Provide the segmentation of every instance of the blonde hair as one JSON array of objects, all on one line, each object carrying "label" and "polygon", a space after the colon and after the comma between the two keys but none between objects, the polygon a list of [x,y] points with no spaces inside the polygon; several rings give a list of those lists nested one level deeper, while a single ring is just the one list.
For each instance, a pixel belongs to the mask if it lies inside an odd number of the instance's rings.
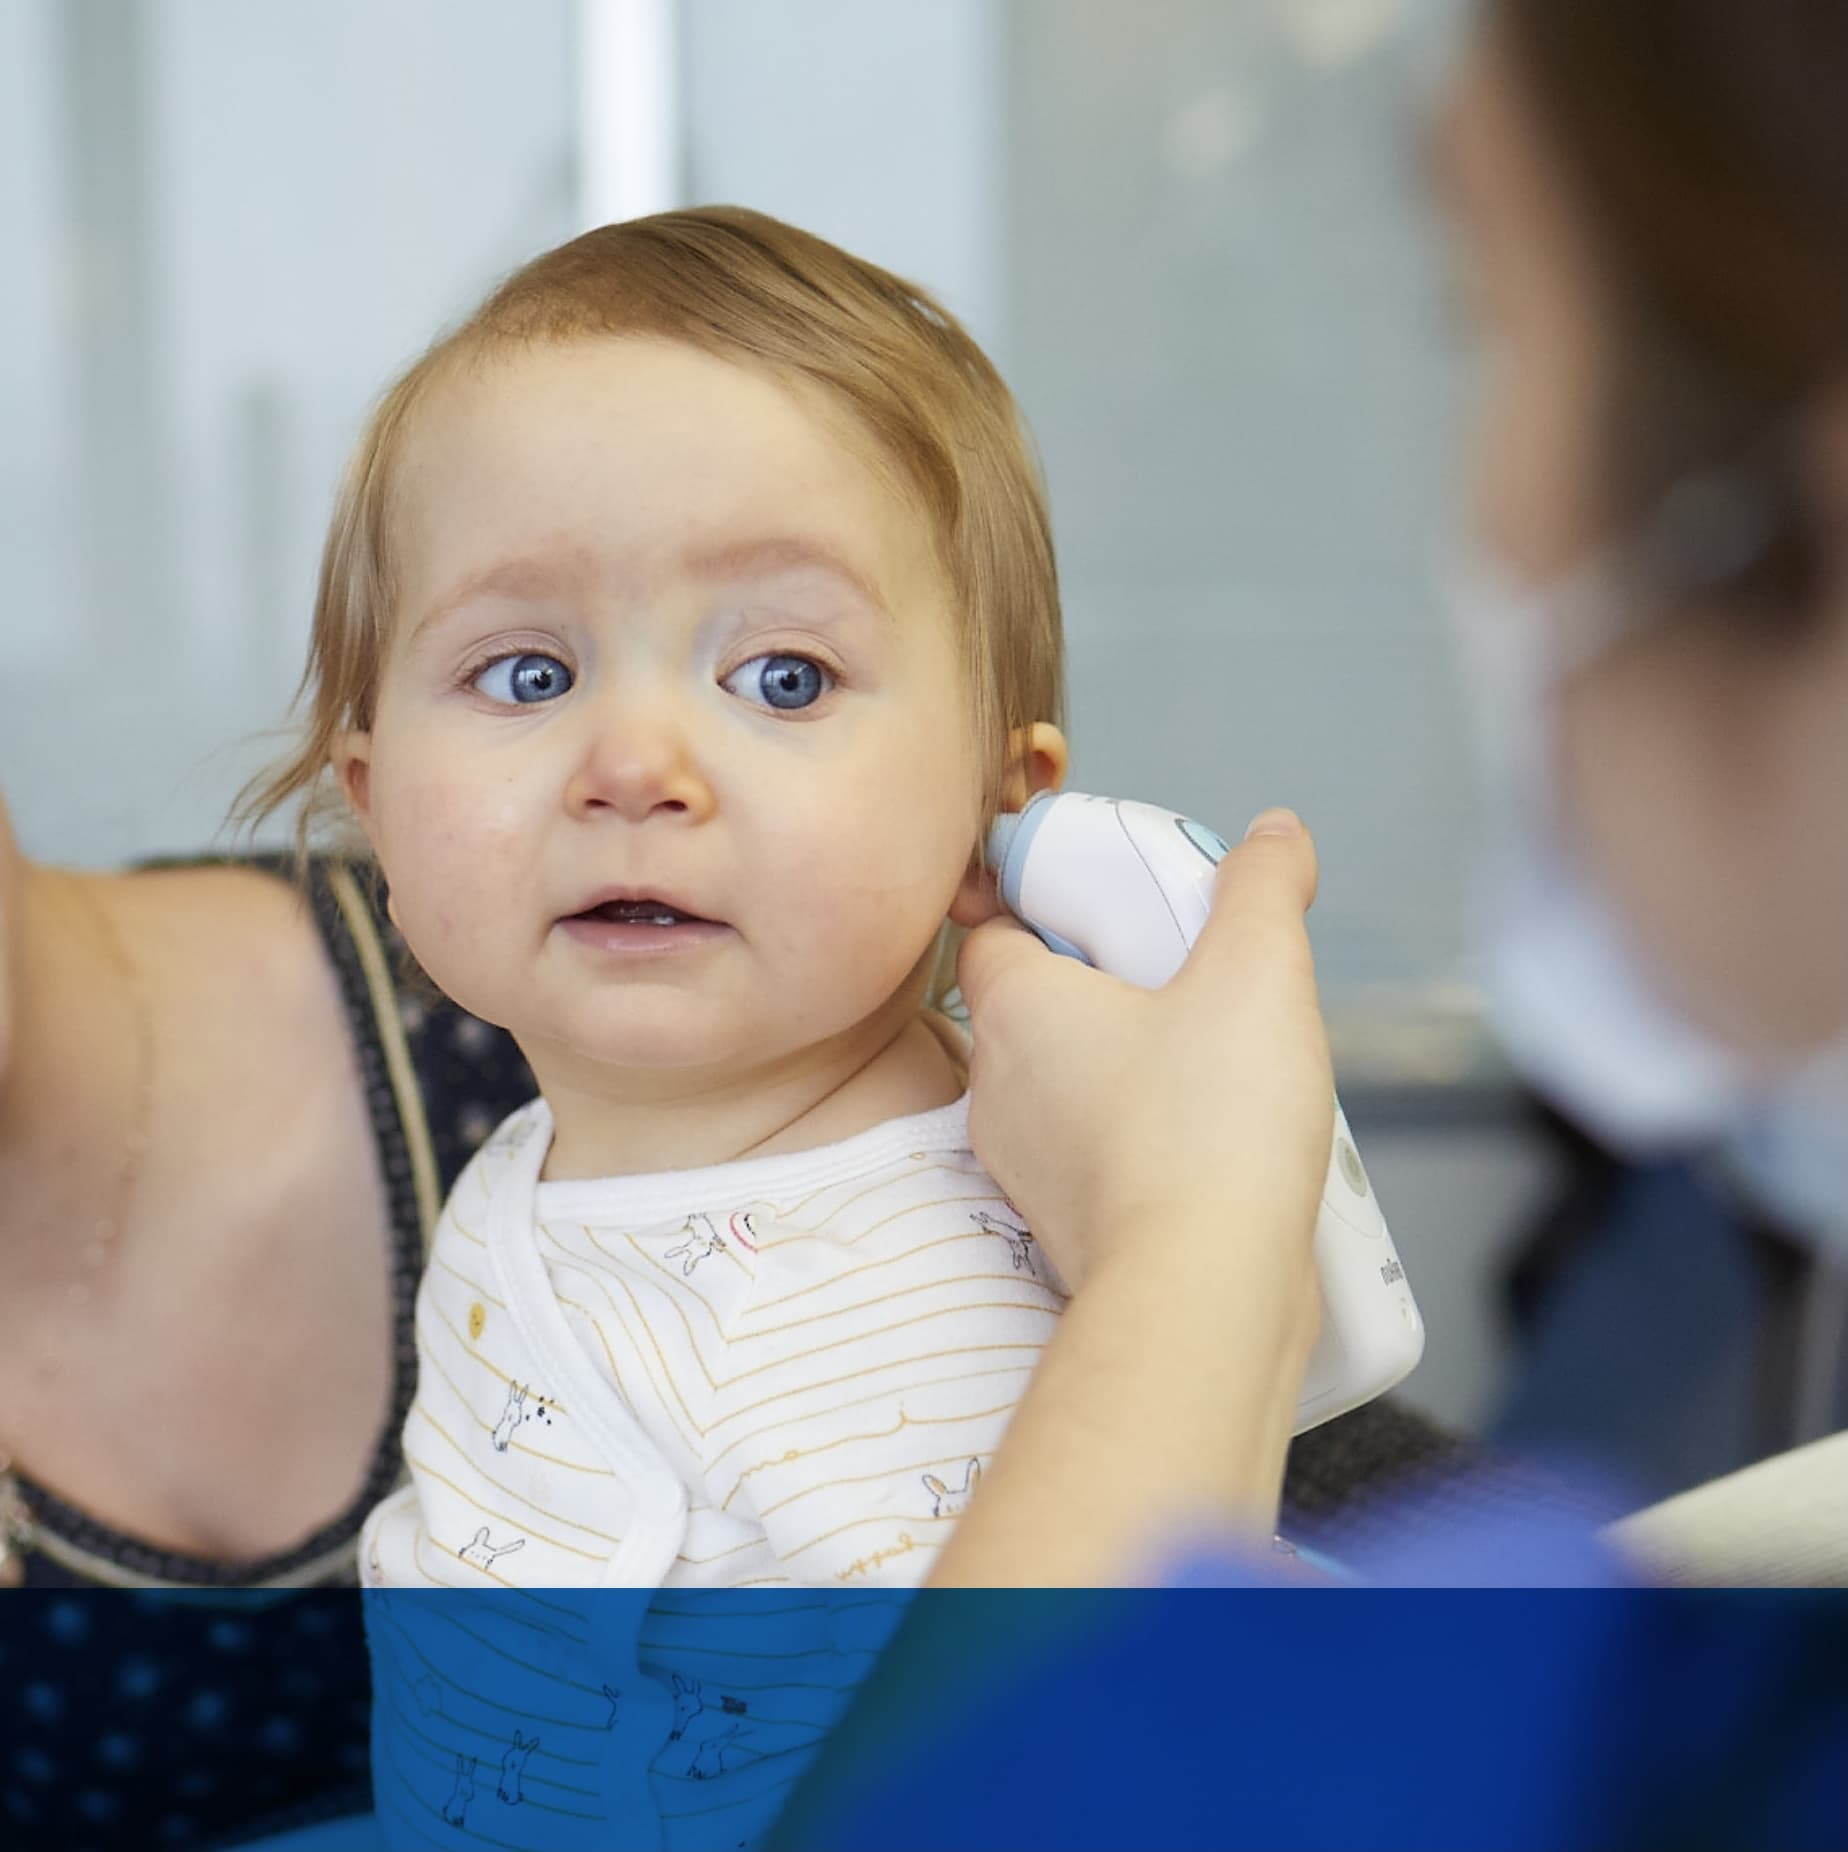
[{"label": "blonde hair", "polygon": [[421,404],[458,366],[527,344],[609,336],[656,336],[817,385],[853,414],[899,471],[932,526],[962,632],[983,767],[984,824],[997,810],[1014,730],[1063,717],[1062,633],[1050,522],[1031,444],[1009,390],[969,333],[925,291],[802,230],[741,207],[705,207],[603,226],[540,256],[504,281],[462,325],[437,342],[384,393],[363,431],[342,480],[323,554],[308,663],[296,701],[304,720],[297,750],[246,790],[238,814],[255,823],[300,799],[298,842],[304,849],[324,799],[333,745],[343,731],[370,727],[397,594],[392,541],[398,465]]}]

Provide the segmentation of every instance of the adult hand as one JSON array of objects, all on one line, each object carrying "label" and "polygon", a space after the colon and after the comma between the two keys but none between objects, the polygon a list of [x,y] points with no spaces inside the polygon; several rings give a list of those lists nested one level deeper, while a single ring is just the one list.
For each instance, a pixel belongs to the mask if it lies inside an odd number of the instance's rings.
[{"label": "adult hand", "polygon": [[1184,1231],[1195,1244],[1204,1224],[1227,1243],[1233,1270],[1305,1270],[1332,1137],[1333,1086],[1304,916],[1316,889],[1316,857],[1311,837],[1291,812],[1269,811],[1221,863],[1210,918],[1184,967],[1163,989],[1148,992],[1052,953],[1012,920],[997,918],[972,930],[960,955],[959,980],[973,1026],[971,1133],[975,1153],[1007,1192],[1073,1290],[1126,1245],[1158,1265],[1166,1230]]},{"label": "adult hand", "polygon": [[1000,920],[978,926],[964,946],[959,974],[973,1020],[971,1131],[975,1151],[1022,1212],[1073,1291],[996,1456],[931,1575],[941,1585],[1107,1585],[1157,1572],[1190,1535],[1265,1537],[1273,1525],[1296,1401],[1319,1319],[1311,1241],[1332,1138],[1332,1084],[1303,916],[1315,893],[1315,849],[1292,814],[1269,812],[1222,864],[1210,919],[1184,968],[1160,991],[1142,991],[1048,952],[1029,934]]}]

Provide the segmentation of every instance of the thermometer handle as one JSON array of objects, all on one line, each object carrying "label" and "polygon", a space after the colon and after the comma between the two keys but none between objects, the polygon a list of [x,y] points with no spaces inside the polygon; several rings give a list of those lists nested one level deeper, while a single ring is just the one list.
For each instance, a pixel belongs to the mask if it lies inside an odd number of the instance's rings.
[{"label": "thermometer handle", "polygon": [[[1223,838],[1191,819],[1151,805],[1074,793],[1041,793],[1017,815],[998,819],[988,843],[1003,904],[1054,950],[1144,987],[1159,987],[1178,971],[1209,915],[1218,862],[1228,851]],[[1423,1355],[1424,1325],[1338,1101],[1334,1140],[1314,1242],[1322,1300],[1322,1329],[1305,1376],[1295,1424],[1298,1433],[1368,1401],[1403,1380]]]}]

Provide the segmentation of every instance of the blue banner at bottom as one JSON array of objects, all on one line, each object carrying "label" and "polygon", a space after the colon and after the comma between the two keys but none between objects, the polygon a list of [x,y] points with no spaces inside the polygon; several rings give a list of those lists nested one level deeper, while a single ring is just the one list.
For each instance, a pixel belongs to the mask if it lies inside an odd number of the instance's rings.
[{"label": "blue banner at bottom", "polygon": [[1325,1848],[1342,1852],[1562,1852],[1595,1847],[1837,1852],[1848,1834],[1848,1595],[1796,1591],[1193,1589],[1126,1592],[557,1591],[310,1593],[253,1599],[93,1592],[18,1593],[0,1605],[0,1844],[10,1852],[195,1852],[260,1844],[291,1852],[499,1848],[601,1852],[980,1852],[980,1848]]}]

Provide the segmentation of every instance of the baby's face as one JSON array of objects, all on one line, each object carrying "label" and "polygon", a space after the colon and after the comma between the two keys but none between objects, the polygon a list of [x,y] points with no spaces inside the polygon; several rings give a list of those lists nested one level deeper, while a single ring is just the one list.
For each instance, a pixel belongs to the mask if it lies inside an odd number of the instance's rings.
[{"label": "baby's face", "polygon": [[344,780],[378,851],[401,930],[434,981],[469,1010],[516,1033],[541,1077],[601,1066],[756,1071],[862,1023],[905,986],[931,945],[969,864],[980,824],[980,771],[949,589],[927,527],[861,433],[820,395],[670,342],[604,338],[532,349],[450,382],[424,411],[403,459],[399,594],[372,732],[353,740]]}]

